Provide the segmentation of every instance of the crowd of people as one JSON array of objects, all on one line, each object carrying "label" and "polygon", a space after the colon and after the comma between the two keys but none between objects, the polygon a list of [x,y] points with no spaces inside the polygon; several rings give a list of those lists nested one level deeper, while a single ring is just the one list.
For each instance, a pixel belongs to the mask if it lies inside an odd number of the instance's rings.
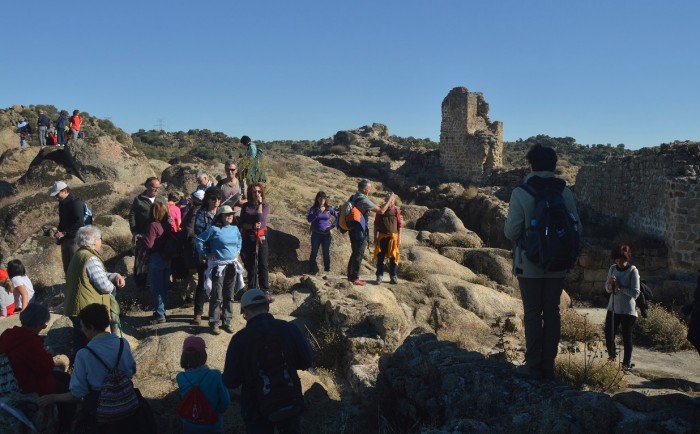
[{"label": "crowd of people", "polygon": [[[50,146],[65,146],[68,142],[68,134],[70,134],[70,139],[84,138],[85,136],[82,130],[83,117],[78,109],[74,110],[72,116],[65,110],[60,111],[57,118],[52,122],[43,109],[37,110],[37,126],[36,131],[38,142],[41,147]],[[15,123],[20,140],[19,146],[21,150],[28,146],[28,140],[32,132],[32,127],[24,118],[20,118]]]},{"label": "crowd of people", "polygon": [[[230,404],[229,390],[241,386],[241,414],[248,432],[272,433],[276,427],[282,433],[299,433],[303,401],[298,371],[312,366],[310,345],[296,326],[274,318],[268,311],[272,299],[269,272],[270,240],[267,221],[272,209],[266,199],[259,161],[247,165],[247,174],[238,173],[239,165],[231,158],[224,163],[225,175],[216,185],[205,171],[197,172],[197,188],[183,199],[174,193],[162,197],[160,179],[151,176],[144,183],[145,190],[134,198],[128,216],[134,251],[134,285],[140,290],[149,290],[153,299],[152,325],[167,323],[168,294],[173,276],[197,277],[192,324],[202,326],[205,302],[209,301],[207,320],[210,334],[219,335],[222,331],[231,334],[223,372],[207,366],[206,344],[200,336],[190,336],[184,340],[180,363],[184,370],[177,377],[181,400],[177,410],[182,420],[183,432],[223,432],[223,415]],[[138,432],[153,432],[153,415],[136,388],[132,391],[133,405],[108,424],[103,419],[101,391],[117,372],[130,384],[137,368],[127,340],[120,338],[119,305],[114,295],[127,284],[124,275],[108,272],[101,257],[102,231],[86,217],[86,202],[72,195],[66,182],[56,181],[48,193],[57,198],[59,222],[53,236],[60,247],[65,280],[63,312],[73,324],[72,373],[56,368],[52,357],[43,347],[39,334],[50,321],[48,309],[34,302],[34,288],[21,261],[13,259],[0,272],[0,316],[20,315],[21,325],[0,334],[0,354],[7,354],[22,392],[39,394],[39,406],[58,405],[57,432],[70,432],[72,421],[88,432],[96,427],[108,433],[134,429]],[[308,273],[319,273],[317,257],[321,249],[324,273],[331,270],[332,231],[342,222],[349,235],[351,248],[346,277],[354,286],[365,286],[359,272],[370,239],[369,218],[374,213],[372,237],[376,264],[375,285],[382,285],[386,268],[390,284],[397,284],[403,221],[394,193],[386,193],[380,206],[369,200],[373,187],[369,179],[361,179],[356,192],[337,208],[330,206],[326,192],[318,191],[306,216],[311,228]],[[523,299],[526,348],[524,365],[518,368],[519,373],[533,379],[552,378],[560,333],[559,303],[566,271],[544,267],[527,254],[523,240],[535,224],[537,195],[516,187],[511,196],[504,234],[515,243],[513,265]],[[610,359],[616,359],[615,334],[621,325],[624,345],[623,369],[633,368],[631,331],[637,316],[635,300],[640,294],[640,275],[631,262],[631,247],[619,244],[611,250],[612,264],[603,287],[610,294],[604,334]],[[575,223],[575,231],[582,231],[572,192],[554,174],[557,158],[553,149],[536,145],[526,154],[532,170],[525,183],[557,191]],[[232,324],[236,300],[247,326],[236,332]],[[257,391],[262,387],[277,389],[284,399],[264,400]],[[241,140],[254,160],[261,153],[246,135]],[[695,327],[698,323],[700,281],[692,310]],[[692,329],[697,342],[700,331]],[[80,414],[73,417],[79,402]]]}]

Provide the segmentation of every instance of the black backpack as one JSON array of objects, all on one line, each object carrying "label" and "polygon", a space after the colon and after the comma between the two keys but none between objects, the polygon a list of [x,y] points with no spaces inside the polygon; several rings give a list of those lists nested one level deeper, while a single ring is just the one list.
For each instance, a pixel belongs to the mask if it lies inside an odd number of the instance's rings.
[{"label": "black backpack", "polygon": [[519,186],[535,198],[535,206],[533,219],[530,223],[522,246],[529,260],[548,272],[553,272],[567,270],[573,268],[578,258],[580,251],[580,235],[578,231],[578,223],[574,215],[567,208],[562,194],[565,186],[565,181],[555,178],[542,178],[534,176],[530,178],[528,182]]},{"label": "black backpack", "polygon": [[186,235],[183,231],[175,232],[169,224],[162,224],[164,230],[163,239],[160,249],[158,250],[164,260],[169,261],[179,257],[183,256],[184,252],[185,236]]},{"label": "black backpack", "polygon": [[653,298],[653,292],[651,288],[648,284],[646,280],[640,277],[640,294],[636,301],[637,306],[639,307],[643,318],[648,318],[649,301]]},{"label": "black backpack", "polygon": [[300,384],[294,381],[294,368],[288,366],[281,337],[283,321],[279,320],[274,320],[273,326],[268,330],[257,334],[253,339],[255,343],[250,354],[250,367],[252,374],[249,384],[253,389],[259,411],[269,422],[280,422],[301,413],[304,408],[304,403]]}]

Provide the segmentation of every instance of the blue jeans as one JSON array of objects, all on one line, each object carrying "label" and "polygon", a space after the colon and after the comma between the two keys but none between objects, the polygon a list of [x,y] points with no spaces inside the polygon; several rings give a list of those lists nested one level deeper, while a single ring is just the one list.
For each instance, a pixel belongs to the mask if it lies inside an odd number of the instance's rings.
[{"label": "blue jeans", "polygon": [[524,311],[524,323],[526,343],[525,361],[528,368],[549,371],[554,369],[554,361],[558,351],[558,345],[560,338],[560,326],[561,322],[559,307],[560,299],[564,284],[564,278],[528,278],[518,277]]},{"label": "blue jeans", "polygon": [[169,288],[170,278],[170,261],[165,261],[157,251],[149,255],[148,280],[149,278],[150,288],[154,301],[154,317],[160,319],[165,317],[165,312],[167,300],[167,292]]},{"label": "blue jeans", "polygon": [[311,273],[315,273],[319,271],[316,260],[319,248],[322,246],[324,269],[326,272],[330,271],[330,254],[331,234],[329,233],[324,234],[311,231],[311,250],[309,262],[309,270]]},{"label": "blue jeans", "polygon": [[63,128],[57,128],[57,144],[60,145],[66,145],[65,129]]}]

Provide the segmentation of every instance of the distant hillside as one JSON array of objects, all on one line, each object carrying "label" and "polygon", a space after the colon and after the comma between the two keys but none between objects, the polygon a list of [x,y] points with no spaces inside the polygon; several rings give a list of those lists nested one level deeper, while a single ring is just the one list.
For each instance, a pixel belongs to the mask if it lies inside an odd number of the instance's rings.
[{"label": "distant hillside", "polygon": [[[230,156],[236,158],[246,151],[237,137],[231,137],[221,132],[215,132],[205,129],[182,132],[167,132],[160,130],[140,130],[132,135],[135,146],[150,157],[166,161],[187,156],[193,156],[204,159],[222,161]],[[573,137],[552,137],[545,135],[537,135],[524,140],[520,139],[514,142],[504,142],[503,163],[506,168],[526,166],[525,155],[530,147],[536,143],[553,147],[559,155],[560,159],[577,166],[599,163],[613,157],[629,155],[633,153],[622,145],[613,146],[609,144],[584,145],[578,144]],[[264,151],[273,151],[303,155],[316,155],[323,144],[331,142],[331,138],[316,140],[253,141]],[[439,144],[430,140],[411,137],[401,137],[393,135],[389,138],[398,145],[408,148],[438,149]]]}]

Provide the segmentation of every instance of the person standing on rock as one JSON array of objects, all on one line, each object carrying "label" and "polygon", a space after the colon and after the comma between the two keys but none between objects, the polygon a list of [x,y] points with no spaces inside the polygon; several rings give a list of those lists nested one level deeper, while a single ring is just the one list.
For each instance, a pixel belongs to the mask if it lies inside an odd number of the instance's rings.
[{"label": "person standing on rock", "polygon": [[172,230],[167,206],[159,202],[154,202],[150,211],[150,220],[145,233],[142,238],[144,244],[148,250],[148,280],[153,298],[154,306],[152,325],[160,324],[166,322],[166,315],[167,297],[170,285],[171,263],[170,259],[164,256],[163,250],[165,246],[167,238],[172,236]]},{"label": "person standing on rock", "polygon": [[270,210],[270,205],[265,200],[265,186],[261,183],[256,183],[248,186],[248,193],[249,201],[242,207],[239,223],[243,237],[241,255],[247,272],[248,288],[260,288],[264,291],[270,291],[268,268],[269,242],[267,235],[267,220]]},{"label": "person standing on rock", "polygon": [[388,208],[384,213],[375,213],[374,230],[374,257],[377,261],[376,284],[381,284],[383,279],[384,264],[385,258],[389,258],[389,272],[391,284],[397,284],[398,280],[397,276],[401,241],[401,232],[403,223],[400,211],[395,205],[395,196],[391,193],[385,194],[385,201],[390,204]]},{"label": "person standing on rock", "polygon": [[73,141],[79,138],[81,127],[84,118],[80,115],[80,110],[74,110],[73,115],[70,119],[70,129]]},{"label": "person standing on rock", "polygon": [[71,194],[68,185],[63,181],[56,181],[52,186],[49,193],[51,197],[56,197],[59,202],[58,210],[59,212],[59,223],[54,233],[55,242],[61,246],[61,251],[64,273],[66,273],[72,257],[78,248],[75,244],[74,240],[78,229],[84,226],[84,202]]},{"label": "person standing on rock", "polygon": [[235,161],[229,158],[224,165],[226,177],[222,179],[217,183],[217,187],[222,191],[222,200],[221,205],[229,205],[234,209],[236,217],[240,217],[241,206],[247,202],[246,197],[246,185],[245,180],[239,180],[237,176],[237,165]]},{"label": "person standing on rock", "polygon": [[51,123],[50,120],[43,110],[39,110],[38,121],[38,136],[40,145],[42,148],[46,146],[46,140]]},{"label": "person standing on rock", "polygon": [[[232,207],[225,205],[218,209],[216,217],[212,225],[202,233],[198,235],[195,241],[197,252],[207,259],[207,267],[205,273],[205,287],[211,287],[209,307],[209,324],[212,333],[216,335],[220,334],[220,329],[233,334],[232,322],[233,316],[234,295],[236,291],[243,288],[243,268],[238,261],[242,243],[240,231],[234,223],[235,217]],[[221,326],[219,329],[219,320],[221,320]]]},{"label": "person standing on rock", "polygon": [[67,119],[68,111],[62,110],[59,115],[54,124],[57,132],[57,146],[64,146],[67,142],[65,132],[66,134],[66,128],[68,124],[68,117]]},{"label": "person standing on rock", "polygon": [[[385,212],[390,206],[391,200],[389,200],[381,207],[377,206],[366,197],[371,193],[373,187],[371,181],[365,178],[358,181],[358,191],[350,197],[349,201],[360,210],[363,217],[364,223],[354,222],[348,233],[350,238],[352,251],[347,268],[347,277],[349,281],[356,285],[362,286],[367,283],[360,279],[360,271],[365,250],[367,249],[369,235],[368,224],[368,220],[370,212],[381,213]],[[393,193],[391,193],[388,198],[393,199]]]},{"label": "person standing on rock", "polygon": [[[515,188],[511,195],[508,213],[504,229],[505,236],[515,242],[513,261],[514,273],[518,279],[524,310],[524,322],[526,345],[525,364],[517,368],[519,374],[534,379],[554,377],[554,363],[558,350],[561,322],[559,308],[560,299],[564,286],[566,271],[546,271],[537,264],[529,260],[525,252],[523,241],[534,218],[536,199],[523,188]],[[563,180],[556,178],[554,172],[557,161],[556,152],[551,148],[536,144],[528,151],[526,158],[531,167],[531,173],[524,178],[526,183],[536,183],[553,188],[561,188],[566,208],[575,218],[579,234],[582,229],[573,194]]]},{"label": "person standing on rock", "polygon": [[[247,290],[241,300],[241,312],[246,321],[246,326],[232,337],[227,350],[222,378],[225,385],[231,390],[241,386],[241,416],[245,424],[247,433],[272,433],[276,431],[282,434],[296,434],[301,433],[300,419],[304,406],[301,384],[297,370],[307,370],[312,365],[312,353],[309,344],[297,326],[284,320],[275,319],[269,312],[269,303],[266,294],[258,288]],[[262,388],[266,386],[267,394],[263,394]]]},{"label": "person standing on rock", "polygon": [[622,366],[623,370],[628,371],[633,367],[631,360],[633,347],[632,340],[632,329],[637,318],[636,305],[636,299],[640,293],[640,278],[638,270],[630,263],[631,257],[631,248],[627,245],[619,245],[612,248],[611,257],[615,263],[609,269],[606,281],[605,290],[610,295],[605,324],[606,345],[610,361],[616,361],[616,354],[615,335],[617,330],[621,325],[624,348],[624,353]]},{"label": "person standing on rock", "polygon": [[[194,296],[194,314],[193,325],[201,325],[204,306],[207,296],[204,286],[205,280],[205,272],[207,268],[207,258],[202,256],[197,252],[196,245],[196,237],[206,231],[213,223],[221,203],[221,191],[217,188],[209,188],[203,195],[202,203],[195,213],[192,222],[187,226],[188,236],[192,241],[194,256],[193,258],[197,268],[198,278]],[[195,191],[193,197],[199,192]]]},{"label": "person standing on rock", "polygon": [[134,278],[136,286],[141,289],[145,289],[147,283],[148,263],[148,250],[141,240],[146,231],[150,222],[150,210],[153,203],[157,202],[161,203],[167,207],[167,200],[159,192],[161,188],[160,180],[156,177],[148,177],[144,184],[145,190],[134,199],[128,216],[130,228],[134,244]]},{"label": "person standing on rock", "polygon": [[318,253],[319,247],[322,247],[324,268],[324,272],[329,272],[331,264],[330,252],[331,238],[331,231],[336,225],[338,216],[337,211],[328,205],[326,193],[320,190],[315,197],[314,204],[310,209],[307,215],[307,220],[311,225],[311,251],[309,261],[309,272],[314,275],[319,271],[316,258]]}]

